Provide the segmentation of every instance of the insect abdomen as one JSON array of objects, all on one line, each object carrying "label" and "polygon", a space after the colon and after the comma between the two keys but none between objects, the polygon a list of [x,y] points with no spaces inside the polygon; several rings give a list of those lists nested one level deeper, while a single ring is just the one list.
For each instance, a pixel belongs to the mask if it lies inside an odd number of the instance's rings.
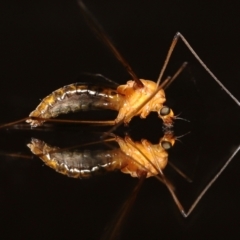
[{"label": "insect abdomen", "polygon": [[48,145],[44,142],[40,140],[36,139],[32,139],[31,143],[27,145],[35,155],[42,159],[45,164],[60,173],[74,178],[88,178],[94,175],[102,173],[107,171],[111,171],[121,169],[123,164],[124,155],[120,149],[111,150],[105,151],[92,151],[88,150],[76,151],[62,151],[57,147],[52,147]]},{"label": "insect abdomen", "polygon": [[[56,117],[61,114],[66,114],[70,112],[83,111],[98,109],[109,109],[118,111],[122,104],[122,97],[117,91],[110,88],[103,88],[96,86],[79,83],[69,85],[65,86],[53,92],[42,100],[41,102],[34,111],[30,113],[29,117],[44,118],[52,118]],[[43,124],[44,120],[36,119],[29,119],[26,121],[34,127],[38,126]]]}]

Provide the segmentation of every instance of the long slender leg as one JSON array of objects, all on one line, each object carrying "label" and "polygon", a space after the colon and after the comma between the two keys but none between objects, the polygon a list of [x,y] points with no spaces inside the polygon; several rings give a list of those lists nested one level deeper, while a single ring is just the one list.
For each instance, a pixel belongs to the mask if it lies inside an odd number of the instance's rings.
[{"label": "long slender leg", "polygon": [[77,120],[59,119],[43,118],[31,117],[27,117],[16,121],[1,125],[0,128],[6,128],[22,122],[24,122],[28,119],[45,120],[43,121],[50,122],[68,123],[83,124],[90,124],[96,126],[108,126],[115,125],[115,121],[114,120],[104,121],[93,121]]},{"label": "long slender leg", "polygon": [[44,118],[32,117],[28,117],[29,120],[29,118],[31,119],[42,120],[50,122],[71,123],[88,124],[90,124],[100,126],[107,126],[116,124],[114,120],[104,121],[106,120],[102,121],[95,120],[97,121],[91,120],[76,120],[60,119]]},{"label": "long slender leg", "polygon": [[179,75],[185,68],[186,67],[188,63],[186,62],[185,61],[179,69],[178,69],[174,75],[170,80],[164,87],[163,89],[166,90],[171,84]]},{"label": "long slender leg", "polygon": [[163,75],[167,66],[173,51],[175,47],[178,40],[178,37],[174,36],[173,40],[168,51],[166,58],[162,67],[157,81],[157,85],[159,85],[161,81]]},{"label": "long slender leg", "polygon": [[172,167],[175,171],[187,181],[190,183],[192,182],[192,178],[191,180],[190,177],[189,177],[176,166],[171,162],[168,160],[168,165]]},{"label": "long slender leg", "polygon": [[8,153],[0,152],[0,155],[5,156],[16,158],[32,159],[33,159],[33,156],[18,154],[20,153]]},{"label": "long slender leg", "polygon": [[198,61],[202,66],[210,75],[217,83],[233,100],[239,107],[240,105],[240,103],[236,97],[232,95],[232,94],[221,82],[212,72],[206,65],[193,49],[184,36],[179,32],[178,31],[174,37],[175,42],[176,41],[180,38],[193,55]]},{"label": "long slender leg", "polygon": [[[240,102],[239,101],[221,82],[212,72],[206,65],[198,55],[193,49],[184,36],[179,32],[177,32],[174,37],[169,49],[165,60],[162,68],[159,75],[158,79],[157,84],[159,84],[162,78],[164,72],[167,66],[174,49],[179,39],[179,38],[183,41],[186,46],[197,60],[202,66],[210,75],[220,86],[233,100],[238,106],[240,106]],[[169,83],[168,83],[167,87],[171,84]]]},{"label": "long slender leg", "polygon": [[115,218],[108,227],[107,230],[107,232],[101,238],[101,240],[113,240],[118,239],[118,236],[122,226],[123,226],[124,220],[126,220],[127,216],[129,213],[134,203],[142,184],[146,177],[146,175],[143,175],[139,180],[138,184],[136,186],[132,192],[130,196],[125,203],[124,203],[119,212]]},{"label": "long slender leg", "polygon": [[110,79],[99,73],[93,73],[83,72],[82,75],[94,77],[97,78],[95,77],[99,77],[103,79],[108,82],[109,82],[115,85],[116,87],[119,86],[119,83],[116,82]]},{"label": "long slender leg", "polygon": [[162,176],[162,178],[171,194],[179,210],[184,217],[188,217],[192,212],[195,208],[199,202],[208,190],[218,178],[230,163],[235,156],[239,151],[240,149],[240,145],[239,145],[227,161],[223,166],[213,178],[206,186],[201,192],[191,206],[188,211],[185,211],[185,210],[182,205],[172,188],[169,184],[164,174],[161,171],[160,173]]},{"label": "long slender leg", "polygon": [[132,69],[130,65],[125,59],[114,45],[113,43],[100,25],[95,19],[86,7],[84,3],[80,0],[78,0],[78,4],[80,8],[82,14],[88,24],[93,31],[97,36],[109,49],[118,60],[121,63],[131,76],[135,82],[137,87],[140,88],[144,87],[143,86],[143,84],[139,79],[135,73]]},{"label": "long slender leg", "polygon": [[0,128],[1,129],[2,128],[6,128],[14,125],[19,123],[24,122],[28,119],[30,118],[28,117],[21,119],[16,121],[1,125]]},{"label": "long slender leg", "polygon": [[185,217],[189,216],[191,213],[195,208],[199,202],[208,190],[218,178],[230,163],[235,156],[238,152],[240,149],[240,145],[239,145],[227,161],[218,172],[206,186],[199,195],[193,203],[186,214],[187,215]]}]

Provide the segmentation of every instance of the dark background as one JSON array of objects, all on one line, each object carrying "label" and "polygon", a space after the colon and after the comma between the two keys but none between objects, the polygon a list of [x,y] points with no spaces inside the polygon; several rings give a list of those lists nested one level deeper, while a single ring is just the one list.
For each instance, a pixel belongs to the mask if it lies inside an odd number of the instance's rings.
[{"label": "dark background", "polygon": [[[12,121],[25,117],[34,109],[41,99],[56,89],[79,80],[80,74],[84,72],[101,73],[122,85],[130,78],[123,68],[106,48],[94,36],[82,18],[76,1],[2,1],[0,8],[1,39],[0,43],[1,63],[0,99],[1,123]],[[209,67],[239,100],[240,99],[239,42],[239,1],[182,1],[124,1],[85,1],[86,5],[101,24],[140,78],[156,80],[174,34],[179,31],[183,34]],[[36,157],[32,160],[13,158],[3,155],[0,164],[0,199],[1,237],[12,239],[18,238],[47,239],[60,238],[99,239],[105,226],[111,221],[137,181],[120,173],[114,173],[93,179],[80,181],[62,176],[45,167]],[[172,85],[167,91],[168,103],[176,112],[191,122],[176,121],[176,136],[192,131],[189,135],[182,138],[171,151],[169,159],[185,171],[195,180],[190,188],[169,169],[169,176],[177,186],[178,193],[187,207],[203,187],[226,161],[239,144],[239,108],[204,71],[181,42],[177,47],[166,74],[171,76],[184,61],[190,61],[190,66]],[[209,191],[189,218],[183,220],[166,188],[155,179],[149,179],[145,182],[129,217],[121,233],[121,239],[172,239],[182,237],[186,239],[214,239],[222,237],[239,238],[240,211],[239,176],[239,154]],[[70,144],[85,141],[82,127],[73,131],[66,126],[63,131],[50,131],[23,129],[1,129],[0,148],[2,153],[13,153],[30,154],[26,146],[32,137],[38,137],[54,145],[69,146]],[[127,131],[136,140],[146,138],[156,142],[162,135],[161,121],[153,114],[146,121],[134,119],[128,128],[122,128],[118,131],[122,133]],[[116,115],[107,113],[105,117],[112,120]],[[93,113],[92,117],[98,117],[99,113]]]}]

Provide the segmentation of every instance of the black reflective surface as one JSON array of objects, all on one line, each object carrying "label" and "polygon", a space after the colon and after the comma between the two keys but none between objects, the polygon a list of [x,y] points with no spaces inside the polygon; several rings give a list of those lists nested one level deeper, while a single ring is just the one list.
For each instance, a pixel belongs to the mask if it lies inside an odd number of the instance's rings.
[{"label": "black reflective surface", "polygon": [[[123,68],[105,47],[95,38],[82,18],[75,1],[44,1],[24,2],[15,1],[2,4],[1,10],[1,70],[0,97],[1,124],[25,117],[35,108],[41,99],[57,88],[78,81],[81,72],[101,73],[122,85],[130,78]],[[99,21],[140,78],[156,80],[174,34],[178,31],[182,33],[209,67],[230,91],[239,99],[240,74],[238,65],[240,49],[238,44],[239,14],[237,1],[227,1],[206,3],[197,1],[189,1],[182,3],[178,1],[152,1],[148,3],[141,3],[137,1],[89,1],[85,3]],[[40,239],[64,238],[99,239],[105,227],[111,220],[138,181],[120,173],[115,173],[83,181],[66,178],[45,167],[39,159],[26,159],[12,158],[2,155],[0,163],[0,209],[2,221],[1,230],[4,237],[15,238],[19,237]],[[204,71],[182,43],[179,43],[164,76],[172,75],[185,60],[191,64],[167,90],[168,105],[178,114],[191,122],[177,120],[175,127],[176,136],[191,132],[179,140],[170,152],[170,160],[195,180],[192,184],[185,183],[171,168],[166,169],[166,173],[176,186],[178,195],[185,205],[189,205],[199,192],[225,162],[240,143],[238,123],[240,118],[239,108]],[[184,220],[179,213],[167,189],[154,178],[146,180],[122,232],[121,239],[172,239],[181,237],[188,239],[216,238],[234,235],[239,236],[240,209],[239,204],[239,153],[228,168],[209,191],[189,218]],[[26,146],[32,137],[37,137],[53,145],[67,146],[89,140],[80,126],[78,132],[67,126],[46,132],[47,127],[35,131],[18,129],[1,130],[0,149],[2,153],[13,153],[30,154]],[[120,129],[121,134],[127,132],[135,140],[145,138],[156,143],[162,135],[161,120],[153,113],[147,120],[133,119],[129,127]],[[103,112],[92,112],[88,117],[93,119],[99,117]],[[113,119],[117,115],[108,112],[102,117]],[[110,128],[104,128],[95,131],[105,131]]]}]

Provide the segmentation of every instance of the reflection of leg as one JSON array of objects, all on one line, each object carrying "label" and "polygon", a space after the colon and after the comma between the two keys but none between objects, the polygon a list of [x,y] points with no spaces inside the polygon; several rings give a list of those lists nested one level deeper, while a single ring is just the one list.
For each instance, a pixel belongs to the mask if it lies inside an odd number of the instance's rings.
[{"label": "reflection of leg", "polygon": [[186,212],[184,217],[188,217],[197,205],[201,199],[208,190],[212,185],[218,178],[221,174],[226,168],[230,163],[235,156],[238,152],[240,149],[240,145],[239,145],[227,161],[217,173],[213,178],[202,191],[197,198],[193,203],[188,211],[189,212]]},{"label": "reflection of leg", "polygon": [[187,181],[190,183],[192,182],[192,179],[189,177],[176,166],[171,162],[168,160],[168,162],[169,166],[170,166],[181,176]]},{"label": "reflection of leg", "polygon": [[105,229],[107,230],[101,238],[101,240],[110,239],[118,239],[122,228],[125,220],[126,220],[129,213],[134,203],[142,184],[146,177],[146,175],[143,175],[139,180],[138,184],[136,186],[129,197],[128,198],[124,203],[115,217],[111,222]]},{"label": "reflection of leg", "polygon": [[169,182],[162,171],[160,171],[160,175],[162,178],[163,183],[165,184],[172,196],[174,201],[182,215],[184,216],[182,217],[186,217],[190,214],[187,212],[187,214],[183,207],[177,196],[169,183]]},{"label": "reflection of leg", "polygon": [[168,181],[166,181],[166,178],[162,172],[160,173],[162,176],[162,178],[166,186],[170,192],[173,198],[173,199],[182,215],[185,217],[188,217],[195,208],[199,202],[208,190],[226,168],[240,149],[240,145],[239,145],[227,161],[223,166],[213,178],[206,186],[199,195],[196,199],[191,206],[188,211],[185,211],[183,207],[175,193],[172,189],[170,185],[169,187]]},{"label": "reflection of leg", "polygon": [[[181,39],[189,50],[202,66],[210,75],[220,86],[237,104],[239,107],[240,105],[240,103],[231,93],[220,81],[211,71],[206,65],[200,58],[185,38],[180,32],[177,32],[175,36],[173,42],[174,44],[173,49],[176,43],[180,36]],[[169,51],[171,50],[172,44]]]}]

